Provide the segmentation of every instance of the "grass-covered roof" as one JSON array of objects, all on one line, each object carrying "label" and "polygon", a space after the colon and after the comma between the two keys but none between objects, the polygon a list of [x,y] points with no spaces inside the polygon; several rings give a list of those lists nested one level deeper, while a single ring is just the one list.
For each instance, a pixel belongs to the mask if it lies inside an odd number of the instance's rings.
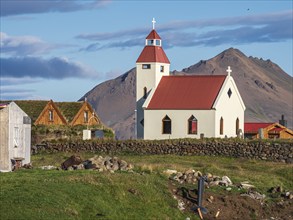
[{"label": "grass-covered roof", "polygon": [[71,122],[82,106],[83,104],[83,102],[55,102],[56,105],[59,109],[68,122]]},{"label": "grass-covered roof", "polygon": [[[49,101],[43,100],[16,100],[18,101],[14,101],[31,119],[33,124],[34,123],[41,113]],[[82,106],[84,102],[54,102],[68,122],[71,122]],[[1,101],[0,99],[0,103],[8,103],[12,101]]]}]

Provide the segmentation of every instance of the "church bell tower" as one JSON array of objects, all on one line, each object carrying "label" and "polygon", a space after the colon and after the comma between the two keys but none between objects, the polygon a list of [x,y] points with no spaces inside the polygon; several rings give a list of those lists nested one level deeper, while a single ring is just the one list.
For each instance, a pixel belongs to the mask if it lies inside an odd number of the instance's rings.
[{"label": "church bell tower", "polygon": [[168,76],[170,71],[170,62],[165,53],[162,47],[162,41],[155,29],[155,21],[153,18],[153,29],[146,38],[145,42],[145,46],[141,53],[136,62],[136,135],[138,139],[144,139],[144,113],[142,107],[150,92],[153,89],[158,85],[163,75],[164,76]]}]

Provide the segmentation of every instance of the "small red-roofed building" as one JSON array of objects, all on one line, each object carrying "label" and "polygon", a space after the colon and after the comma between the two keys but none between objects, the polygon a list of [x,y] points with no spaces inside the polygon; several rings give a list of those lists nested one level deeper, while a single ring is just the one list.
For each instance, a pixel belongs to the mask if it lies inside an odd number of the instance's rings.
[{"label": "small red-roofed building", "polygon": [[[292,139],[293,137],[293,131],[286,127],[278,123],[268,123],[252,122],[248,122],[244,124],[244,134],[245,138],[252,139],[257,139],[261,138],[268,139],[280,139],[278,138],[285,139]],[[262,136],[264,137],[260,137],[260,133]]]},{"label": "small red-roofed building", "polygon": [[136,62],[136,104],[136,134],[138,139],[161,139],[184,138],[217,137],[231,137],[242,136],[244,129],[244,116],[245,106],[235,83],[231,75],[232,70],[228,67],[228,74],[218,75],[177,76],[170,76],[170,62],[162,47],[162,42],[161,38],[155,30],[153,25],[153,29],[146,38],[145,46],[138,58]]}]

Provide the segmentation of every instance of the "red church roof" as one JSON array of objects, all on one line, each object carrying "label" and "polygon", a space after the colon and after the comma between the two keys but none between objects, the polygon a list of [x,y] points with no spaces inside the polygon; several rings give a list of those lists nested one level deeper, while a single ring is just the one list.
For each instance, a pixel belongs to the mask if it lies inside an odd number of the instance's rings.
[{"label": "red church roof", "polygon": [[136,62],[153,62],[166,63],[170,63],[170,62],[163,49],[159,46],[145,46],[143,50],[138,58]]},{"label": "red church roof", "polygon": [[147,35],[146,39],[161,39],[157,32],[154,30],[152,30],[148,36]]},{"label": "red church roof", "polygon": [[225,75],[218,75],[214,76],[206,75],[199,76],[164,76],[161,80],[147,108],[148,109],[173,109],[177,110],[182,109],[196,109],[201,110],[211,109],[214,103],[223,84],[226,77]]},{"label": "red church roof", "polygon": [[247,133],[258,133],[258,130],[261,128],[265,128],[275,123],[244,123],[244,132]]}]

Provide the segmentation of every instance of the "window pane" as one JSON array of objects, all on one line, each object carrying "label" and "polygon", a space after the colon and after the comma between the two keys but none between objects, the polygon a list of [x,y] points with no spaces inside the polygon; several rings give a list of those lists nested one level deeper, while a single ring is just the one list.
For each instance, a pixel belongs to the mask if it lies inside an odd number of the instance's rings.
[{"label": "window pane", "polygon": [[49,110],[49,121],[53,121],[53,111],[51,110]]},{"label": "window pane", "polygon": [[84,122],[86,122],[87,124],[88,120],[88,111],[85,111],[84,114]]},{"label": "window pane", "polygon": [[19,128],[18,127],[14,127],[14,136],[13,140],[14,142],[14,146],[17,147],[19,146]]},{"label": "window pane", "polygon": [[189,118],[188,123],[188,134],[197,134],[197,126],[198,128],[197,121],[197,120],[193,115]]},{"label": "window pane", "polygon": [[163,125],[163,129],[162,130],[163,134],[171,134],[171,120],[168,116],[164,116],[166,117],[162,120]]},{"label": "window pane", "polygon": [[142,67],[144,69],[150,69],[151,67],[151,65],[149,64],[143,64]]},{"label": "window pane", "polygon": [[220,123],[220,135],[223,135],[223,127],[224,125],[223,124],[224,122],[222,117],[221,116]]}]

